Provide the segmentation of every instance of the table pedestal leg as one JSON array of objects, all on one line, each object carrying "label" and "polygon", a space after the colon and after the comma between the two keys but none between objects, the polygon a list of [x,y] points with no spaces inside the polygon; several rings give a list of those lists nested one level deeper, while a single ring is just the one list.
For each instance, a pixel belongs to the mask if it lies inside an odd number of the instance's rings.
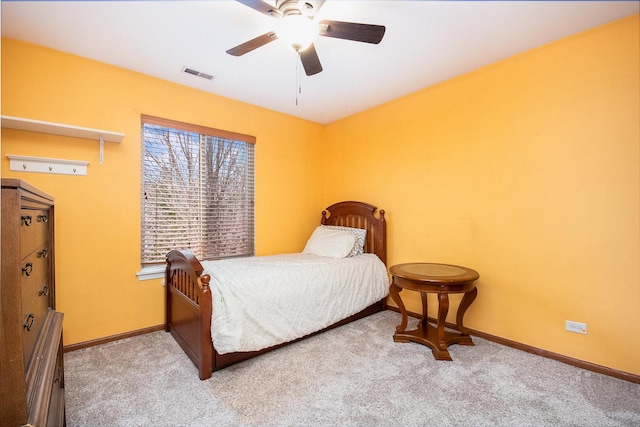
[{"label": "table pedestal leg", "polygon": [[447,349],[447,343],[444,330],[449,306],[449,301],[448,294],[444,293],[438,293],[438,315],[436,324],[437,334],[437,349],[433,349],[434,357],[438,360],[452,360]]},{"label": "table pedestal leg", "polygon": [[468,335],[468,331],[463,325],[463,318],[466,311],[472,303],[476,298],[478,293],[477,288],[474,287],[471,291],[465,293],[462,299],[457,313],[456,320],[456,325],[458,330],[463,334]]},{"label": "table pedestal leg", "polygon": [[397,337],[399,333],[403,333],[407,327],[408,321],[408,317],[406,309],[399,294],[399,293],[403,289],[399,287],[392,283],[390,286],[389,293],[393,301],[397,304],[402,315],[402,320],[401,324],[396,327],[396,334],[394,334],[394,342],[408,342],[410,341],[407,339]]},{"label": "table pedestal leg", "polygon": [[420,292],[421,296],[422,306],[422,317],[418,324],[418,327],[428,324],[428,310],[427,297],[427,293],[425,292]]}]

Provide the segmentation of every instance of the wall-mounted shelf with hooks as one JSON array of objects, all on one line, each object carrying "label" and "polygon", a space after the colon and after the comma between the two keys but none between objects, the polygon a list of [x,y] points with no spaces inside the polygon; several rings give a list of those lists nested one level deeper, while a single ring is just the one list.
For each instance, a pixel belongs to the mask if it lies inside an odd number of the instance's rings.
[{"label": "wall-mounted shelf with hooks", "polygon": [[61,159],[43,158],[26,156],[10,155],[6,155],[10,160],[10,170],[14,171],[44,173],[87,176],[87,167],[89,163],[84,161],[66,160]]},{"label": "wall-mounted shelf with hooks", "polygon": [[97,129],[76,126],[16,117],[1,115],[1,124],[3,128],[65,136],[86,139],[96,140],[100,142],[100,163],[104,162],[104,142],[121,143],[125,135],[122,133]]}]

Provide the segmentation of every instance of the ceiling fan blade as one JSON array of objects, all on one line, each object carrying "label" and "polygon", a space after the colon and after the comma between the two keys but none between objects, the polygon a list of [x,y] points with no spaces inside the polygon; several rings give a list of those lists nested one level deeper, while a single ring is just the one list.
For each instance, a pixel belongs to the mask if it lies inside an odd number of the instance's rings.
[{"label": "ceiling fan blade", "polygon": [[300,58],[304,68],[307,76],[315,75],[323,70],[319,58],[313,44],[303,51],[299,52]]},{"label": "ceiling fan blade", "polygon": [[256,49],[273,41],[279,39],[274,31],[271,31],[248,41],[230,49],[225,52],[229,54],[235,56],[241,56]]},{"label": "ceiling fan blade", "polygon": [[269,16],[276,17],[282,17],[278,9],[270,4],[265,2],[261,0],[236,0],[236,1],[245,5],[257,11]]},{"label": "ceiling fan blade", "polygon": [[386,28],[384,26],[368,24],[355,23],[329,20],[324,20],[319,23],[319,35],[321,36],[337,38],[361,42],[376,44],[380,43],[385,33]]}]

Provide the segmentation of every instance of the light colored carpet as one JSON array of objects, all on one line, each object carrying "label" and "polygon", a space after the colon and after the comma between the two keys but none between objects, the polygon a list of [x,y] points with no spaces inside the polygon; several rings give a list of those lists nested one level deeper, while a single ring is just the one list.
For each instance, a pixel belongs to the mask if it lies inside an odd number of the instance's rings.
[{"label": "light colored carpet", "polygon": [[584,370],[474,337],[475,346],[450,346],[453,362],[434,361],[430,348],[414,343],[393,343],[392,335],[401,318],[398,313],[386,311],[217,372],[208,381],[200,381],[194,366],[167,332],[158,332],[64,354],[68,426],[441,426],[640,426],[640,385]]}]

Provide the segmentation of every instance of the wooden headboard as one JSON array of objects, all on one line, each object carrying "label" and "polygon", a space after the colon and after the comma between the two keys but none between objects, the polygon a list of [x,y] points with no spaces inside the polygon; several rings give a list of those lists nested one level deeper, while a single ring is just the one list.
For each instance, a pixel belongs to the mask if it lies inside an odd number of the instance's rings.
[{"label": "wooden headboard", "polygon": [[326,225],[334,225],[365,229],[367,231],[364,252],[376,254],[386,266],[386,229],[385,210],[378,211],[378,218],[375,214],[377,207],[365,203],[353,201],[345,201],[330,206],[323,211],[321,224]]}]

